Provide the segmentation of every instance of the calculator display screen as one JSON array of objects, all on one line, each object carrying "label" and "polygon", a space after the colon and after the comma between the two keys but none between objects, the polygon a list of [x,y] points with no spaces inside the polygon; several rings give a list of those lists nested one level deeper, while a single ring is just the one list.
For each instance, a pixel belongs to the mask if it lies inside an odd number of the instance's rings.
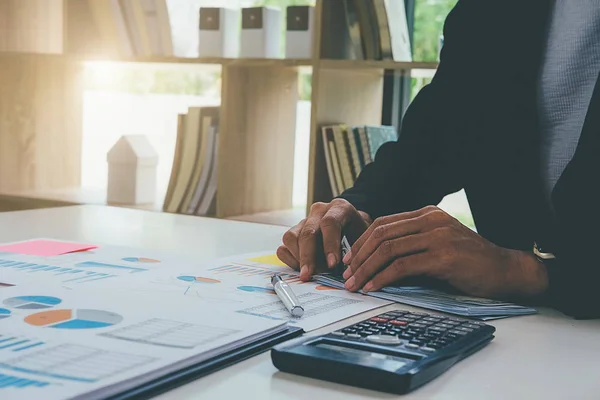
[{"label": "calculator display screen", "polygon": [[370,351],[334,345],[326,343],[319,343],[314,346],[320,348],[331,350],[348,354],[358,355],[362,357],[372,357],[374,361],[386,361],[389,368],[399,369],[411,362],[414,360],[405,359],[389,355],[379,353],[375,353]]}]

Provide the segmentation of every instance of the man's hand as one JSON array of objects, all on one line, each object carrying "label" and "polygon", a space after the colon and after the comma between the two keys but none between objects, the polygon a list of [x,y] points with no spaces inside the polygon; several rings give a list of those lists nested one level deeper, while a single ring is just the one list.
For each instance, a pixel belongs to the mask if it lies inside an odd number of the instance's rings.
[{"label": "man's hand", "polygon": [[312,205],[309,216],[284,234],[283,239],[283,245],[278,248],[276,256],[290,267],[301,271],[300,278],[305,281],[309,280],[316,270],[326,265],[331,269],[341,262],[341,245],[342,233],[347,236],[350,241],[354,240],[364,233],[371,221],[370,217],[365,213],[357,211],[347,200],[337,199],[329,203],[316,203]]},{"label": "man's hand", "polygon": [[405,278],[415,276],[428,276],[445,281],[460,290],[470,295],[484,297],[526,297],[541,294],[547,289],[548,280],[545,268],[533,255],[525,252],[501,248],[486,240],[437,207],[427,207],[417,211],[388,216],[377,219],[352,246],[351,252],[347,254],[343,261],[348,267],[344,274],[347,289],[353,291],[362,289],[366,292],[375,291],[398,282]]}]

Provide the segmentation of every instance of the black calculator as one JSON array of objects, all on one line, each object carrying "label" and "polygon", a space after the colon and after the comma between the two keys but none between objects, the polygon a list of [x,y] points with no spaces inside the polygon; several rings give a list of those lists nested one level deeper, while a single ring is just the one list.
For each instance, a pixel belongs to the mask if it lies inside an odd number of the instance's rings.
[{"label": "black calculator", "polygon": [[397,394],[405,394],[426,383],[443,373],[459,361],[482,348],[494,338],[495,328],[482,322],[425,313],[395,310],[379,315],[323,336],[313,337],[304,337],[281,344],[272,349],[271,355],[274,365],[281,371],[334,382]]}]

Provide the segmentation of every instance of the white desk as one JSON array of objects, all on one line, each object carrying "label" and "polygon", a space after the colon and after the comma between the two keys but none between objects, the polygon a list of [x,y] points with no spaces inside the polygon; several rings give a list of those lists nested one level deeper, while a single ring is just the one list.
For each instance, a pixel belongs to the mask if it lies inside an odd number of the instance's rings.
[{"label": "white desk", "polygon": [[[513,318],[491,323],[497,327],[496,339],[484,349],[460,363],[437,379],[406,397],[412,399],[600,399],[600,321],[576,321],[562,316],[556,312],[544,310],[539,315]],[[276,249],[286,228],[229,221],[180,216],[127,209],[91,206],[71,207],[0,214],[0,242],[23,240],[35,237],[52,237],[60,239],[111,244],[171,251],[203,258],[221,257],[239,253]],[[265,353],[158,397],[162,399],[201,399],[218,400],[241,399],[310,399],[345,400],[371,398],[387,399],[395,396],[295,376],[279,372],[271,365],[269,353]],[[352,320],[358,320],[379,312],[375,311]],[[387,308],[411,308],[400,305]],[[321,331],[333,330],[332,326]]]}]

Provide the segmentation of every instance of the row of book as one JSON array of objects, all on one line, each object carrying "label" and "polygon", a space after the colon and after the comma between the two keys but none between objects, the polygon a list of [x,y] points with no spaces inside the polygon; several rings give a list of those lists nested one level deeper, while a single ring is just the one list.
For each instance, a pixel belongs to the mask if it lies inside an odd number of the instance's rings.
[{"label": "row of book", "polygon": [[189,107],[187,114],[178,115],[178,128],[174,158],[169,184],[163,207],[165,212],[193,215],[212,216],[216,214],[218,136],[219,128],[219,107]]},{"label": "row of book", "polygon": [[397,130],[392,126],[347,126],[343,124],[323,126],[321,129],[325,158],[332,193],[334,197],[340,195],[343,191],[352,187],[356,179],[364,167],[375,159],[376,152],[384,143],[397,140]]},{"label": "row of book", "polygon": [[68,0],[68,21],[70,32],[70,47],[69,51],[77,53],[88,53],[128,57],[173,56],[172,32],[166,0]]},{"label": "row of book", "polygon": [[322,20],[324,33],[321,39],[321,58],[334,59],[342,59],[391,60],[408,62],[412,60],[410,39],[404,0],[323,0]]}]

